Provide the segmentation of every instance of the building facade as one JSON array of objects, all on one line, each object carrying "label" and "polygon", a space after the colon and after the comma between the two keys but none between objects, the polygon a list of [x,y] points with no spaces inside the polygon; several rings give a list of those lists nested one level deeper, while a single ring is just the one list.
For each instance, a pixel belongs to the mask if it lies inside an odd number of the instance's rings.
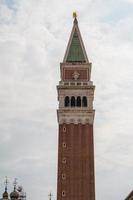
[{"label": "building facade", "polygon": [[95,112],[93,108],[94,91],[95,87],[91,79],[91,68],[92,66],[88,59],[80,32],[76,15],[74,15],[74,19],[72,31],[70,37],[64,59],[60,66],[61,79],[57,87],[58,95],[59,107],[57,113],[59,128],[58,156],[58,166],[57,189],[57,200],[95,200],[95,188],[94,165],[94,153],[93,130],[93,126],[94,116]]}]

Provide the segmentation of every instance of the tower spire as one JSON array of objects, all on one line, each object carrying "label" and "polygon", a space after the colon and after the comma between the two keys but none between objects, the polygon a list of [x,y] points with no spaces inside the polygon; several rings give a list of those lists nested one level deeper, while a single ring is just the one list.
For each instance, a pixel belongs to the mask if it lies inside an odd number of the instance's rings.
[{"label": "tower spire", "polygon": [[11,200],[15,200],[13,199],[17,200],[19,198],[19,194],[16,189],[17,183],[17,178],[15,178],[13,183],[14,187],[13,193],[12,191],[10,194],[10,196]]},{"label": "tower spire", "polygon": [[8,179],[6,175],[5,180],[4,184],[5,182],[5,191],[7,191]]},{"label": "tower spire", "polygon": [[3,199],[8,199],[8,194],[7,190],[8,180],[6,175],[5,179],[5,183],[4,181],[5,185],[5,192],[3,194]]},{"label": "tower spire", "polygon": [[17,178],[15,178],[13,183],[14,187],[14,191],[16,191],[17,182]]},{"label": "tower spire", "polygon": [[73,26],[70,37],[67,48],[63,62],[66,63],[88,63],[88,59],[84,45],[81,35],[78,25],[77,14],[76,12],[73,12],[73,17],[74,19]]}]

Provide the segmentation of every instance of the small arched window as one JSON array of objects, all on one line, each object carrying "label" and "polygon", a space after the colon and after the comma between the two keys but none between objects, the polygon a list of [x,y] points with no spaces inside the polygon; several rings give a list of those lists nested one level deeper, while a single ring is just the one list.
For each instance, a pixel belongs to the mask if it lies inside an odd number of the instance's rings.
[{"label": "small arched window", "polygon": [[70,101],[68,96],[66,96],[65,99],[65,107],[69,107],[69,102],[70,104],[69,100]]},{"label": "small arched window", "polygon": [[66,195],[65,191],[62,191],[62,195],[63,197],[66,196]]},{"label": "small arched window", "polygon": [[87,97],[85,96],[83,96],[82,101],[82,105],[83,107],[87,107]]},{"label": "small arched window", "polygon": [[71,107],[75,107],[75,103],[76,105],[75,101],[75,97],[73,95],[71,98]]},{"label": "small arched window", "polygon": [[81,107],[81,97],[79,95],[77,98],[77,107]]},{"label": "small arched window", "polygon": [[62,179],[65,180],[66,178],[66,174],[63,173],[62,175]]},{"label": "small arched window", "polygon": [[65,164],[66,164],[66,160],[65,156],[62,160],[62,163]]}]

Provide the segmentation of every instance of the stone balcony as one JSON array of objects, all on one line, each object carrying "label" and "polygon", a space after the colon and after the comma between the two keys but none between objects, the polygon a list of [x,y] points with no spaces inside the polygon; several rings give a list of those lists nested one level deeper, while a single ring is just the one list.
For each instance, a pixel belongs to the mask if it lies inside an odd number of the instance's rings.
[{"label": "stone balcony", "polygon": [[92,81],[86,82],[70,81],[69,83],[69,81],[65,81],[64,83],[64,81],[60,81],[59,84],[61,86],[93,86],[93,82]]}]

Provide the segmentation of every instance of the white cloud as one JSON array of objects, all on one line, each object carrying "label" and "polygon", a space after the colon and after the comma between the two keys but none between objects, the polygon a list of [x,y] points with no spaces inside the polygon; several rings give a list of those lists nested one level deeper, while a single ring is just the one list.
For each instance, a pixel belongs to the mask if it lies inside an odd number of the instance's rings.
[{"label": "white cloud", "polygon": [[133,0],[125,0],[126,2],[133,3]]}]

